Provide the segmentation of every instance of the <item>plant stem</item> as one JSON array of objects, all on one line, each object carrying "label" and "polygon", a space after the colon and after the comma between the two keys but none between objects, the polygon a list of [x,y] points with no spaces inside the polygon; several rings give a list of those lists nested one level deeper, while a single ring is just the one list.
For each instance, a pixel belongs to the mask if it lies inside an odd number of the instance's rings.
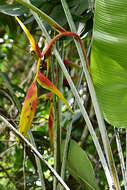
[{"label": "plant stem", "polygon": [[[46,190],[46,188],[43,175],[42,170],[40,159],[35,155],[35,158],[37,166],[39,176],[42,188],[41,186],[41,188],[42,190]],[[30,140],[32,145],[37,149],[34,139],[34,138],[31,131],[29,133]]]},{"label": "plant stem", "polygon": [[[74,119],[72,118],[67,127],[67,132],[66,136],[64,149],[62,163],[61,172],[61,176],[64,181],[65,179],[66,164],[68,149],[69,143],[71,135],[73,121]],[[83,75],[83,71],[81,71],[81,72],[78,79],[76,86],[77,91],[78,91],[82,80]],[[87,57],[89,56],[91,45],[91,41],[88,49],[87,56]],[[76,102],[74,102],[73,110],[75,110],[76,104]],[[64,187],[60,186],[60,190],[63,190],[63,188]]]},{"label": "plant stem", "polygon": [[24,185],[24,190],[26,190],[26,179],[25,170],[25,166],[26,152],[26,144],[24,142],[23,147],[23,177],[24,183],[23,187]]},{"label": "plant stem", "polygon": [[[108,163],[110,169],[111,175],[113,178],[114,184],[116,188],[116,189],[120,189],[120,186],[118,177],[112,153],[106,129],[102,115],[100,109],[96,95],[91,78],[87,69],[86,62],[84,59],[82,50],[81,49],[80,44],[75,40],[74,39],[76,47],[80,57],[84,73],[86,77],[87,82],[93,104],[95,111],[99,127],[103,143],[106,155],[106,156]],[[72,31],[76,33],[76,29],[71,15],[67,4],[65,0],[61,0],[62,5],[66,16],[68,21],[69,27],[70,25],[71,31]]]},{"label": "plant stem", "polygon": [[[126,166],[125,175],[126,180],[127,178],[127,128],[126,130]],[[127,186],[127,184],[124,185]]]},{"label": "plant stem", "polygon": [[[54,119],[53,123],[54,131],[54,168],[57,173],[59,170],[59,159],[58,146],[59,148],[58,141],[58,135],[57,120],[57,112],[56,95],[53,95],[53,99],[54,115]],[[51,57],[51,63],[50,61],[51,71],[51,76],[52,82],[55,86],[56,81],[55,80],[55,76],[54,69],[55,71],[54,63],[54,59],[55,58]],[[56,178],[54,178],[53,183],[53,190],[56,190],[57,186],[57,182]]]},{"label": "plant stem", "polygon": [[10,128],[17,137],[21,138],[23,142],[25,142],[26,145],[31,148],[31,149],[38,158],[45,164],[52,173],[57,179],[59,182],[60,183],[63,185],[66,190],[70,190],[70,188],[69,188],[58,174],[49,164],[42,156],[34,146],[21,134],[19,133],[17,129],[14,129],[16,128],[12,126],[4,117],[0,115],[0,120],[1,120],[6,124],[8,128]]},{"label": "plant stem", "polygon": [[119,129],[114,129],[115,134],[116,138],[116,141],[118,152],[119,157],[120,161],[121,168],[123,180],[124,180],[124,184],[125,190],[127,190],[127,181],[125,173],[126,169],[125,168],[125,164],[123,155],[122,150],[121,144],[120,140],[119,131],[116,131]]}]

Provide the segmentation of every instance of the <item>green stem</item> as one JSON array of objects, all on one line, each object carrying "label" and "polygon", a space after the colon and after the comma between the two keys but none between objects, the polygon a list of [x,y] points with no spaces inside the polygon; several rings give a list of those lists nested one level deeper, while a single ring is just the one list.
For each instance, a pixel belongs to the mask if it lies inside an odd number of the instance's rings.
[{"label": "green stem", "polygon": [[[98,123],[100,131],[102,138],[103,143],[106,155],[106,156],[110,170],[111,174],[113,178],[114,184],[117,189],[120,189],[120,186],[118,177],[112,153],[106,129],[102,115],[100,109],[96,95],[91,78],[89,72],[88,73],[86,62],[83,56],[83,52],[82,52],[80,44],[75,40],[74,39],[76,47],[78,51],[81,61],[84,73],[86,77],[87,82],[93,104],[97,118]],[[68,23],[71,29],[74,33],[76,33],[76,29],[71,15],[67,4],[65,0],[61,0],[62,5],[65,12],[66,18],[67,16]]]},{"label": "green stem", "polygon": [[119,133],[119,129],[115,129],[114,127],[114,132],[116,137],[116,141],[118,153],[121,167],[122,177],[123,177],[125,190],[127,190],[127,179],[125,175],[125,169],[126,171],[125,164],[125,163],[122,149],[120,137]]},{"label": "green stem", "polygon": [[[60,123],[61,109],[61,102],[59,98],[57,98],[56,105],[55,104],[56,108],[56,121],[57,135],[57,165],[58,171],[57,171],[60,175],[61,168],[61,164],[60,151],[61,137],[61,127],[60,125],[61,121]],[[58,63],[56,66],[57,80],[57,85],[59,90],[61,88],[59,88],[61,84],[60,77],[60,72],[61,68],[60,70]]]},{"label": "green stem", "polygon": [[[56,111],[57,113],[56,109],[57,111],[56,102],[56,95],[53,94],[53,99],[54,115],[54,119],[53,123],[54,129],[54,168],[57,173],[58,171],[58,161],[59,163],[58,158],[59,160],[58,155],[58,146],[57,137],[58,139],[57,134],[58,136],[57,131],[57,116]],[[55,80],[54,65],[54,57],[52,56],[50,60],[51,60],[50,64],[51,68],[51,79],[53,84],[55,85],[56,81]],[[56,178],[54,178],[53,183],[53,190],[56,190],[57,185],[57,181]]]},{"label": "green stem", "polygon": [[[60,162],[58,164],[59,170],[58,170],[60,175],[61,171],[61,153],[60,149],[61,145],[61,129],[62,113],[61,109],[62,107],[62,103],[60,99],[58,99],[56,106],[58,108],[56,113],[57,119],[57,137],[58,137],[57,139],[59,158],[58,158]],[[58,88],[62,93],[63,89],[63,73],[58,63],[57,65],[57,86]],[[59,43],[60,48],[61,46],[61,56],[63,60],[64,57],[64,42],[60,43],[60,41],[58,41]],[[57,187],[59,190],[59,183]],[[57,48],[59,48],[58,45]]]},{"label": "green stem", "polygon": [[[62,162],[61,173],[61,177],[64,181],[65,179],[66,164],[68,149],[69,143],[71,135],[73,121],[74,119],[72,118],[67,127],[67,132],[66,136],[64,149]],[[79,76],[78,79],[76,86],[77,91],[79,91],[79,87],[80,87],[83,75],[83,71],[81,71]],[[91,47],[91,41],[88,49],[87,56],[88,58],[89,56],[89,55]],[[77,103],[75,101],[74,103],[73,109],[74,111]],[[64,187],[60,186],[60,190],[63,190],[63,188]]]}]

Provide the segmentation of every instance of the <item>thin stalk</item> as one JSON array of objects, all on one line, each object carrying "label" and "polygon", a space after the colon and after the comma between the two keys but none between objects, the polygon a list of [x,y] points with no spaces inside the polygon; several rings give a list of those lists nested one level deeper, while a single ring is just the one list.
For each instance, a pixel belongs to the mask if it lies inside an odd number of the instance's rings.
[{"label": "thin stalk", "polygon": [[[113,178],[114,184],[116,188],[116,189],[120,189],[120,186],[118,177],[112,153],[111,148],[110,146],[108,137],[105,125],[100,109],[96,95],[91,78],[89,72],[88,73],[86,62],[83,56],[83,53],[80,46],[79,42],[78,42],[75,40],[74,39],[76,47],[80,57],[84,73],[86,77],[87,82],[91,97],[93,104],[97,119],[101,135],[107,159],[111,174],[111,175]],[[67,4],[65,0],[61,0],[62,5],[66,16],[68,21],[69,27],[70,25],[71,31],[72,31],[76,33],[76,28],[71,15]]]},{"label": "thin stalk", "polygon": [[[58,84],[58,88],[62,94],[63,90],[63,73],[61,69],[59,64],[57,64],[58,72],[58,82],[57,86]],[[59,110],[61,111],[59,113],[60,117],[59,115],[60,119],[60,124],[62,120],[62,114],[61,110],[62,106],[62,102],[60,98],[58,101]],[[60,44],[61,46],[61,57],[63,61],[64,58],[64,42],[63,40]],[[61,142],[61,128],[60,130],[60,144]]]},{"label": "thin stalk", "polygon": [[[37,166],[39,176],[42,188],[41,186],[41,188],[42,190],[46,190],[46,188],[43,175],[42,170],[40,159],[35,155],[35,158]],[[37,149],[33,136],[31,130],[29,133],[30,140],[32,145]]]},{"label": "thin stalk", "polygon": [[[56,97],[57,96],[53,95],[53,99],[54,115],[54,119],[53,123],[55,124],[53,124],[54,130],[54,168],[57,173],[59,170],[59,160],[58,145],[58,136],[57,121],[57,110],[56,101]],[[51,63],[50,61],[51,71],[51,75],[52,83],[54,84],[56,83],[55,79],[55,75],[54,70],[55,70],[54,65],[54,61],[53,59],[55,58],[51,57]],[[53,190],[56,190],[57,186],[57,182],[56,178],[54,178],[53,183]]]},{"label": "thin stalk", "polygon": [[[59,175],[61,170],[61,165],[60,150],[60,138],[61,140],[60,135],[60,116],[59,112],[62,110],[59,109],[59,105],[58,101],[60,100],[56,101],[55,108],[56,108],[55,112],[56,118],[56,131],[57,135],[56,135],[57,149],[57,171]],[[56,190],[55,188],[54,190]]]},{"label": "thin stalk", "polygon": [[[56,134],[57,150],[57,171],[59,175],[61,171],[61,156],[60,152],[61,153],[60,149],[61,141],[61,125],[60,127],[61,121],[61,101],[58,97],[57,100],[55,103],[55,110],[56,126],[55,124],[56,130]],[[57,78],[56,80],[58,81],[56,81],[58,89],[61,89],[63,83],[62,82],[63,80],[61,78],[62,74],[61,76],[61,69],[59,65],[57,63],[56,68],[56,72]],[[58,40],[57,45],[56,43],[58,50],[60,47],[60,43]],[[55,186],[54,185],[54,190],[56,190]]]},{"label": "thin stalk", "polygon": [[[127,128],[126,130],[126,166],[125,175],[126,180],[127,178]],[[127,184],[124,185],[127,186]]]},{"label": "thin stalk", "polygon": [[[83,105],[82,104],[81,100],[77,91],[69,74],[61,58],[61,57],[56,49],[54,45],[53,46],[54,53],[59,64],[69,84],[73,94],[76,100],[78,105],[85,120],[91,135],[96,148],[98,154],[104,170],[106,175],[107,179],[110,189],[111,190],[113,190],[113,183],[112,178],[110,174],[109,169],[102,150],[101,148],[98,140],[92,125],[90,121],[87,113]],[[44,34],[48,42],[52,41],[49,35],[44,26],[40,20],[37,14],[35,13],[34,12],[34,16],[40,28]],[[83,62],[84,64],[84,60],[83,58]]]},{"label": "thin stalk", "polygon": [[[67,156],[69,144],[70,139],[71,135],[73,120],[74,122],[74,118],[73,116],[71,120],[70,120],[68,125],[67,126],[67,131],[66,136],[64,149],[62,161],[61,173],[61,177],[64,181],[65,180],[65,176],[66,166]],[[75,102],[73,108],[74,111],[75,109],[75,107],[77,102]],[[60,188],[60,190],[63,190],[64,189],[61,185]]]},{"label": "thin stalk", "polygon": [[15,135],[21,139],[22,139],[23,143],[24,141],[25,143],[34,153],[48,168],[51,172],[57,179],[59,182],[60,183],[63,185],[66,190],[70,190],[70,189],[58,174],[49,164],[42,156],[34,146],[21,134],[19,133],[17,129],[10,124],[4,117],[0,115],[0,120],[4,122],[9,129],[12,130]]},{"label": "thin stalk", "polygon": [[[57,140],[59,144],[60,162],[59,175],[61,172],[61,153],[60,149],[61,145],[61,127],[62,117],[62,113],[61,108],[62,110],[62,104],[61,99],[58,99],[57,103],[58,111],[57,116],[58,120],[57,118],[58,126],[57,125],[58,129],[58,136],[59,138]],[[57,65],[57,86],[58,88],[62,93],[63,89],[63,73],[58,63]],[[63,60],[64,57],[64,42],[63,40],[61,44],[59,40],[59,44],[61,48],[61,56]],[[57,187],[58,190],[60,189],[60,184],[58,184]]]},{"label": "thin stalk", "polygon": [[24,190],[26,190],[26,179],[25,170],[25,166],[26,152],[26,147],[24,142],[23,149],[23,177],[24,183],[23,187],[24,185]]},{"label": "thin stalk", "polygon": [[[60,175],[61,168],[61,164],[60,149],[61,138],[60,121],[60,111],[61,113],[60,104],[60,100],[58,97],[55,105],[56,109],[56,128],[57,132],[56,130],[57,134],[57,167],[58,169],[57,171]],[[60,84],[59,77],[60,79],[59,73],[60,75],[59,71],[60,69],[58,63],[56,66],[57,82],[56,80],[57,86],[57,87],[61,85]],[[59,50],[60,46],[59,41],[58,40],[57,47]]]},{"label": "thin stalk", "polygon": [[[71,135],[73,121],[74,119],[72,118],[67,127],[67,131],[66,136],[64,149],[62,163],[61,172],[61,176],[64,181],[65,179],[66,164],[68,149],[69,143]],[[83,71],[81,71],[77,82],[76,87],[77,91],[79,91],[79,89],[82,79],[83,75]],[[87,56],[88,58],[89,56],[89,55],[91,47],[91,41],[88,49]],[[76,104],[76,102],[74,102],[73,110],[75,110]],[[64,187],[60,186],[60,190],[63,190],[63,188]]]},{"label": "thin stalk", "polygon": [[[59,111],[60,111],[58,107],[58,103],[56,100],[54,107],[55,111],[55,115],[54,128],[54,146],[55,144],[54,149],[54,169],[58,172],[56,173],[60,174],[61,167],[60,154],[60,124]],[[56,178],[54,178],[53,187],[54,190],[58,189],[57,188],[57,182]]]},{"label": "thin stalk", "polygon": [[124,180],[124,184],[125,190],[127,190],[127,180],[125,176],[125,170],[126,172],[125,166],[124,157],[123,156],[121,144],[120,140],[119,131],[116,130],[118,129],[114,129],[116,138],[116,141],[118,152],[119,157],[120,161],[121,168],[123,180]]}]

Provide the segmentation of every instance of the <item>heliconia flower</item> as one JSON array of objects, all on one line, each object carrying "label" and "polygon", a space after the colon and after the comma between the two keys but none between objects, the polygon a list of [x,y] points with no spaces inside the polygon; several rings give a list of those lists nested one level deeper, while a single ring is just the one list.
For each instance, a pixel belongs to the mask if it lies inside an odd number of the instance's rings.
[{"label": "heliconia flower", "polygon": [[35,52],[40,58],[41,56],[41,54],[39,49],[33,37],[30,33],[28,29],[26,27],[17,16],[16,19],[24,31],[27,37],[28,38],[31,45],[31,50]]},{"label": "heliconia flower", "polygon": [[51,100],[52,98],[52,93],[50,92],[45,94],[44,94],[40,96],[39,95],[39,99],[42,99],[46,101],[47,100]]},{"label": "heliconia flower", "polygon": [[49,90],[53,93],[57,95],[67,106],[72,113],[75,113],[73,111],[64,97],[61,93],[51,81],[47,78],[39,71],[37,76],[37,80],[40,85],[44,88]]},{"label": "heliconia flower", "polygon": [[51,147],[53,151],[54,148],[54,129],[53,125],[54,119],[53,107],[53,103],[51,102],[49,110],[49,114],[48,125],[48,129],[50,141]]},{"label": "heliconia flower", "polygon": [[35,114],[37,103],[38,98],[37,95],[37,88],[35,80],[31,85],[30,88],[29,88],[24,102],[21,113],[19,125],[19,132],[23,135],[25,136],[30,127]]}]

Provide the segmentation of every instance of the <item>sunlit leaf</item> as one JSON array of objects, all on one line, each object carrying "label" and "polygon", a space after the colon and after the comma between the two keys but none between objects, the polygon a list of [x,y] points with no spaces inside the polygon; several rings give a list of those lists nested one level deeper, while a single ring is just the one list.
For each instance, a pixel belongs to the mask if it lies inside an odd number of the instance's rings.
[{"label": "sunlit leaf", "polygon": [[23,135],[25,136],[30,127],[35,114],[37,103],[38,98],[37,97],[37,91],[36,82],[33,82],[28,90],[23,106],[21,113],[19,127],[19,132]]},{"label": "sunlit leaf", "polygon": [[111,0],[113,1],[107,0],[108,1],[97,0],[96,3],[94,20],[93,43],[92,47],[91,66],[93,80],[98,99],[100,104],[103,115],[107,122],[114,126],[119,127],[127,127],[127,52],[127,13],[126,9],[127,5],[127,1],[123,0]]},{"label": "sunlit leaf", "polygon": [[48,89],[49,90],[53,93],[57,95],[67,106],[72,113],[73,113],[73,111],[64,97],[61,93],[51,81],[42,74],[41,74],[39,70],[37,77],[37,80],[40,85],[44,88]]}]

